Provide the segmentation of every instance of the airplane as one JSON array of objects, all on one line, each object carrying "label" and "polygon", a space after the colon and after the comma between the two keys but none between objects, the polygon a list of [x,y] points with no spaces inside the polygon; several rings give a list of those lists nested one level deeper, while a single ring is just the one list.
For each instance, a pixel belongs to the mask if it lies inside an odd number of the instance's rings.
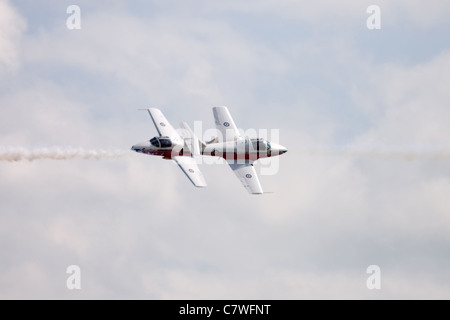
[{"label": "airplane", "polygon": [[216,126],[219,136],[208,142],[201,141],[194,134],[186,122],[181,123],[182,130],[175,130],[160,110],[156,108],[147,109],[159,135],[147,141],[132,146],[130,150],[140,153],[161,156],[165,159],[174,160],[195,187],[203,188],[207,186],[205,179],[197,164],[195,156],[206,156],[223,157],[250,194],[264,194],[255,169],[253,163],[260,158],[279,156],[287,152],[286,148],[278,144],[272,143],[265,139],[242,137],[239,132],[227,107],[213,107],[213,112]]}]

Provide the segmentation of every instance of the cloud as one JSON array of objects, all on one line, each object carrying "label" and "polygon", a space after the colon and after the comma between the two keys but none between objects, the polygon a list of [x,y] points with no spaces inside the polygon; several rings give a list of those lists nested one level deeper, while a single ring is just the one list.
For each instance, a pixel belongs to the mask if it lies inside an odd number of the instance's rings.
[{"label": "cloud", "polygon": [[[304,1],[282,0],[283,1],[265,0],[263,1],[229,1],[222,3],[203,1],[191,2],[183,8],[185,12],[193,13],[197,12],[206,13],[215,12],[242,13],[257,19],[262,16],[268,17],[271,21],[279,18],[296,20],[305,23],[312,23],[319,28],[341,27],[346,29],[360,25],[363,29],[368,16],[366,9],[371,5],[378,5],[381,9],[383,25],[403,25],[421,28],[428,28],[446,23],[446,13],[449,8],[448,4],[439,0],[434,0],[429,3],[425,4],[419,0],[409,1],[404,0],[388,1],[381,0],[376,2],[368,0],[356,3],[352,1],[338,1],[322,0],[311,3]],[[167,7],[173,6],[173,2],[166,2]]]},{"label": "cloud", "polygon": [[19,47],[22,34],[24,32],[26,25],[25,21],[8,2],[7,0],[2,0],[0,3],[0,76],[4,73],[16,70],[19,65],[18,54]]},{"label": "cloud", "polygon": [[[239,70],[250,70],[269,69],[275,72],[283,70],[283,63],[276,54],[254,43],[248,43],[248,39],[242,37],[226,23],[209,19],[192,20],[181,17],[164,16],[153,19],[149,22],[134,18],[126,12],[116,13],[105,13],[99,12],[90,15],[83,20],[83,29],[78,32],[71,32],[62,28],[28,40],[25,60],[33,64],[38,63],[48,68],[70,67],[84,74],[91,75],[96,72],[107,75],[115,81],[131,86],[155,105],[188,103],[176,98],[180,95],[210,106],[226,99],[232,81],[250,85],[254,79],[252,73],[240,73]],[[230,79],[230,72],[222,72],[227,69],[240,76]],[[175,90],[179,95],[172,95]]]},{"label": "cloud", "polygon": [[411,27],[425,28],[424,29],[442,25],[447,23],[446,13],[450,8],[449,4],[445,2],[437,0],[433,0],[426,4],[418,0],[409,1],[403,0],[396,1],[384,1],[380,2],[380,7],[394,12],[394,14],[388,13],[390,18],[395,19],[390,23],[401,21]]},{"label": "cloud", "polygon": [[[227,104],[240,127],[280,128],[280,142],[290,150],[280,160],[280,169],[276,176],[260,176],[264,188],[275,193],[251,198],[226,165],[201,166],[210,187],[200,190],[193,188],[173,162],[136,154],[116,159],[0,163],[1,243],[0,296],[4,298],[152,298],[156,299],[229,298],[444,298],[449,296],[447,259],[448,225],[446,196],[449,186],[447,162],[428,159],[378,158],[307,153],[310,148],[330,147],[332,152],[343,145],[370,150],[381,145],[415,150],[446,146],[449,134],[445,124],[449,65],[447,52],[434,53],[422,62],[398,63],[388,52],[386,61],[376,62],[366,57],[363,43],[345,28],[329,28],[347,19],[350,26],[361,23],[364,29],[366,16],[364,4],[325,2],[304,5],[297,2],[232,3],[197,2],[191,9],[160,3],[140,6],[94,7],[82,3],[82,29],[70,31],[62,24],[44,26],[40,31],[22,35],[16,72],[4,80],[1,92],[0,145],[46,148],[50,146],[123,149],[156,133],[147,115],[134,111],[150,104],[160,106],[173,125],[182,120],[205,120],[204,129],[213,124],[210,106]],[[382,269],[382,290],[376,292],[366,289],[366,267],[377,263]],[[66,289],[66,267],[75,263],[82,267],[81,292]],[[285,35],[281,40],[254,27],[269,17]],[[15,21],[31,20],[21,5],[15,10],[7,2],[5,12],[20,12]],[[57,19],[54,12],[42,11],[42,19]],[[300,36],[291,30],[303,30],[313,30]],[[293,28],[283,27],[287,17]],[[429,16],[436,17],[437,11],[431,9]],[[141,13],[152,10],[151,17]]]},{"label": "cloud", "polygon": [[[375,125],[366,133],[358,137],[358,143],[366,143],[392,145],[444,148],[449,148],[448,137],[449,133],[444,119],[449,115],[446,101],[450,98],[447,87],[450,83],[450,78],[447,74],[450,70],[450,56],[448,51],[438,55],[428,62],[411,67],[400,66],[388,64],[380,67],[379,72],[374,72],[370,80],[372,84],[370,90],[355,92],[355,96],[358,106],[377,120]],[[378,104],[373,104],[374,100]]]}]

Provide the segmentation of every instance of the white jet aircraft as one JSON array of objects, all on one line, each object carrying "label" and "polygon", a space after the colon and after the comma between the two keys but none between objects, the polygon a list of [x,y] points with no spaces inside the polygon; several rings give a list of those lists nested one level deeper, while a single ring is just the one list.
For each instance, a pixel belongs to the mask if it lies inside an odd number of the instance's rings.
[{"label": "white jet aircraft", "polygon": [[183,137],[173,128],[159,109],[154,108],[146,109],[149,113],[157,130],[159,135],[143,143],[133,145],[131,150],[141,153],[160,156],[164,159],[171,159],[175,161],[195,187],[206,187],[207,185],[194,157],[196,155],[223,157],[228,163],[248,192],[252,194],[262,194],[263,192],[253,164],[259,158],[278,156],[287,152],[287,148],[260,138],[250,138],[241,136],[227,108],[223,107],[214,107],[213,111],[216,127],[221,137],[206,143],[198,139],[186,123],[182,122],[183,131]]}]

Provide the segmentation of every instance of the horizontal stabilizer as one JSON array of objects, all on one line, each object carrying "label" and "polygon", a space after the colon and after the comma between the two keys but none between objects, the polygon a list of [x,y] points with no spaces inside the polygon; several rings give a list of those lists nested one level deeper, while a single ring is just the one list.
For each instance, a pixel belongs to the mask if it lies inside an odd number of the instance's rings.
[{"label": "horizontal stabilizer", "polygon": [[184,136],[185,144],[190,151],[190,153],[194,156],[198,156],[202,153],[200,151],[206,146],[205,143],[198,139],[197,137],[186,122],[182,122],[180,125],[183,130],[184,128]]}]

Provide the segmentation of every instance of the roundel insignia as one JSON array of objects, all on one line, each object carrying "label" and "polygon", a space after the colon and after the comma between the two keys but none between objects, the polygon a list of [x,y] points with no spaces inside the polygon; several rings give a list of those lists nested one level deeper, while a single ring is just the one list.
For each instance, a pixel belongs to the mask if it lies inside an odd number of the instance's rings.
[{"label": "roundel insignia", "polygon": [[163,122],[162,122],[159,124],[163,127],[165,127],[167,125]]},{"label": "roundel insignia", "polygon": [[194,170],[192,169],[187,170],[192,173],[194,173]]},{"label": "roundel insignia", "polygon": [[225,122],[222,124],[226,127],[229,127],[230,126],[229,122]]},{"label": "roundel insignia", "polygon": [[252,175],[250,174],[246,174],[246,178],[250,179],[251,177],[252,179]]}]

